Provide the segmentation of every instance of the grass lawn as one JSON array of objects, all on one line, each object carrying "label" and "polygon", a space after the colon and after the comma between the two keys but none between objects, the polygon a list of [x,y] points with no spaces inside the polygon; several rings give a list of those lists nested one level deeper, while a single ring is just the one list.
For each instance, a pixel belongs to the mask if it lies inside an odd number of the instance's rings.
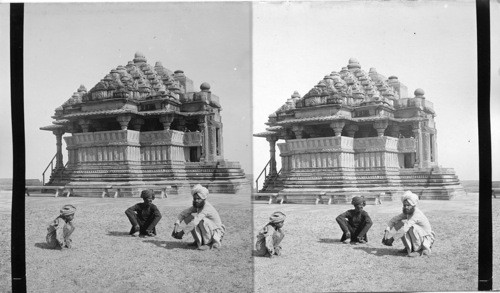
[{"label": "grass lawn", "polygon": [[[134,238],[127,235],[130,227],[124,212],[126,208],[141,200],[137,198],[104,199],[96,198],[57,198],[34,196],[26,198],[26,245],[27,285],[30,292],[152,292],[270,292],[383,291],[475,291],[477,287],[477,263],[478,203],[477,196],[473,194],[450,201],[421,201],[419,206],[428,217],[437,236],[432,256],[410,259],[395,252],[403,245],[398,241],[394,247],[385,247],[380,243],[387,220],[401,210],[400,202],[385,202],[381,205],[365,207],[375,222],[369,232],[369,244],[356,246],[338,243],[342,232],[334,220],[336,216],[352,206],[348,205],[268,205],[263,202],[255,202],[253,236],[249,198],[245,195],[223,195],[213,194],[209,199],[219,211],[227,230],[222,249],[202,252],[188,248],[184,245],[192,240],[190,236],[180,241],[170,237],[175,215],[192,202],[189,196],[174,196],[153,201],[164,215],[158,226],[158,236],[154,238]],[[272,259],[257,257],[252,262],[251,253],[257,231],[266,223],[270,214],[279,209],[288,215],[284,229],[287,234],[283,241],[283,256]],[[75,204],[78,209],[75,220],[74,249],[66,251],[44,249],[46,225],[57,216],[60,207],[67,203]],[[11,292],[10,239],[10,212],[6,207],[10,193],[1,192],[0,198],[0,292]],[[493,199],[493,241],[500,244],[500,199]],[[493,270],[494,290],[500,290],[500,245],[494,245]]]},{"label": "grass lawn", "polygon": [[[395,242],[394,247],[386,247],[381,242],[387,221],[393,216],[401,212],[402,203],[398,201],[385,202],[381,205],[370,205],[365,207],[374,223],[368,234],[369,242],[363,245],[343,244],[339,241],[342,233],[334,218],[353,206],[349,205],[337,205],[267,204],[260,202],[254,203],[254,239],[261,227],[266,224],[269,216],[272,212],[279,210],[287,215],[284,228],[286,235],[282,243],[283,255],[274,259],[255,257],[255,292],[269,292],[278,287],[280,292],[378,291],[477,291],[478,217],[478,198],[476,193],[450,201],[420,201],[419,207],[429,219],[437,238],[433,248],[433,254],[429,257],[409,258],[396,251],[404,247],[401,241]],[[494,200],[494,209],[495,231],[499,231],[500,225],[499,220],[500,200]],[[498,263],[495,276],[499,276]],[[497,232],[495,239],[500,240]],[[496,250],[497,259],[500,251]]]},{"label": "grass lawn", "polygon": [[[124,212],[131,205],[143,201],[139,198],[56,198],[32,196],[26,198],[26,249],[27,283],[28,292],[231,292],[253,292],[253,261],[251,255],[252,245],[251,214],[250,194],[233,195],[211,194],[208,199],[218,210],[227,232],[220,250],[199,251],[185,245],[194,240],[190,234],[181,241],[170,237],[176,217],[180,211],[191,205],[191,195],[173,195],[166,199],[157,199],[153,202],[158,206],[163,216],[157,227],[157,236],[153,238],[135,238],[128,235],[130,224]],[[58,215],[60,207],[68,203],[77,206],[74,223],[76,227],[73,237],[74,249],[59,251],[45,248],[46,225]],[[6,254],[2,250],[1,288],[10,288],[10,270],[4,270]],[[10,240],[1,238],[2,248],[9,244]],[[1,214],[3,224],[7,219]],[[4,230],[2,225],[2,235],[6,235]]]}]

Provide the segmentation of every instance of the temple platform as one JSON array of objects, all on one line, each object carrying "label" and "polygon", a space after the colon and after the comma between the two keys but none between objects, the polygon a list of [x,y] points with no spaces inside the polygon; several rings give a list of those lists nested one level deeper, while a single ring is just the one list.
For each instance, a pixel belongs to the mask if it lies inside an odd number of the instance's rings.
[{"label": "temple platform", "polygon": [[[415,168],[413,169],[404,169],[394,172],[376,171],[350,172],[350,176],[333,175],[332,171],[295,170],[291,172],[281,174],[276,181],[281,185],[271,187],[279,198],[283,198],[285,203],[316,203],[343,204],[350,203],[353,196],[365,196],[368,204],[386,201],[399,201],[401,196],[406,190],[410,190],[424,200],[450,200],[458,196],[466,195],[466,192],[452,169],[448,168]],[[322,199],[317,201],[320,194]]]}]

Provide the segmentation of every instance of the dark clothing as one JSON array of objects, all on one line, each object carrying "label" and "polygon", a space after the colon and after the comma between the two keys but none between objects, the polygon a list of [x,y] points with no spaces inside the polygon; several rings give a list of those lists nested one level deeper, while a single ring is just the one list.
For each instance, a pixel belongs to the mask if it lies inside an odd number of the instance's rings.
[{"label": "dark clothing", "polygon": [[129,219],[132,227],[129,234],[133,234],[138,231],[136,231],[135,226],[138,225],[140,226],[140,235],[146,235],[150,233],[156,234],[156,229],[155,227],[161,218],[161,214],[157,207],[153,204],[147,205],[144,203],[139,203],[131,207],[126,210],[125,213]]},{"label": "dark clothing", "polygon": [[345,212],[339,215],[336,219],[343,232],[342,236],[341,241],[347,240],[346,233],[350,231],[351,237],[351,242],[357,242],[360,240],[368,241],[367,235],[367,231],[369,230],[373,223],[367,212],[363,210],[357,214],[356,210],[352,209]]}]

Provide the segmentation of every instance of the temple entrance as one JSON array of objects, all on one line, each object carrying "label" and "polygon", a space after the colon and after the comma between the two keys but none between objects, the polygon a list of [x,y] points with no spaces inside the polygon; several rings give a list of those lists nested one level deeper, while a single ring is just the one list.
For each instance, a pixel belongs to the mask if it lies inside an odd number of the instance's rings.
[{"label": "temple entrance", "polygon": [[415,163],[415,154],[413,153],[404,153],[404,164],[403,168],[413,168]]},{"label": "temple entrance", "polygon": [[199,147],[190,147],[190,162],[198,162],[200,161],[201,153],[201,148]]}]

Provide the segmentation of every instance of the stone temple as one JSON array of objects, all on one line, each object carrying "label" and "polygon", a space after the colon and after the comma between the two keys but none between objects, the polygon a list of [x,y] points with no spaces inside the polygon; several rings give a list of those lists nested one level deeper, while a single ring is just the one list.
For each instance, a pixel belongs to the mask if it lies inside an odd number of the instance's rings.
[{"label": "stone temple", "polygon": [[[398,197],[407,189],[419,195],[421,199],[450,199],[465,192],[453,169],[438,166],[437,134],[433,104],[427,99],[422,89],[416,89],[413,96],[408,96],[407,87],[394,76],[387,78],[371,67],[367,74],[356,59],[351,58],[347,67],[327,75],[302,97],[296,92],[276,111],[269,116],[267,131],[253,135],[266,138],[270,146],[269,168],[261,192],[273,192],[285,197],[288,202],[306,202],[324,197],[335,203],[348,203],[353,195],[362,195],[392,200]],[[282,167],[280,171],[276,170],[275,145],[280,139],[284,142],[278,143]]]},{"label": "stone temple", "polygon": [[[223,139],[223,124],[221,118],[221,107],[218,96],[212,94],[209,83],[201,83],[199,91],[194,90],[193,83],[181,70],[172,72],[157,62],[155,66],[149,65],[143,54],[136,53],[135,58],[126,65],[116,67],[92,88],[88,92],[83,85],[61,106],[56,109],[53,124],[40,129],[52,131],[56,138],[57,152],[55,156],[56,161],[48,185],[62,185],[66,186],[110,184],[125,191],[124,196],[138,195],[141,186],[171,186],[169,192],[187,191],[191,186],[197,183],[207,186],[211,192],[230,193],[237,192],[243,184],[249,185],[239,163],[224,160]],[[62,136],[66,133],[71,135],[64,137],[68,153],[67,163],[63,164],[62,143]]]}]

